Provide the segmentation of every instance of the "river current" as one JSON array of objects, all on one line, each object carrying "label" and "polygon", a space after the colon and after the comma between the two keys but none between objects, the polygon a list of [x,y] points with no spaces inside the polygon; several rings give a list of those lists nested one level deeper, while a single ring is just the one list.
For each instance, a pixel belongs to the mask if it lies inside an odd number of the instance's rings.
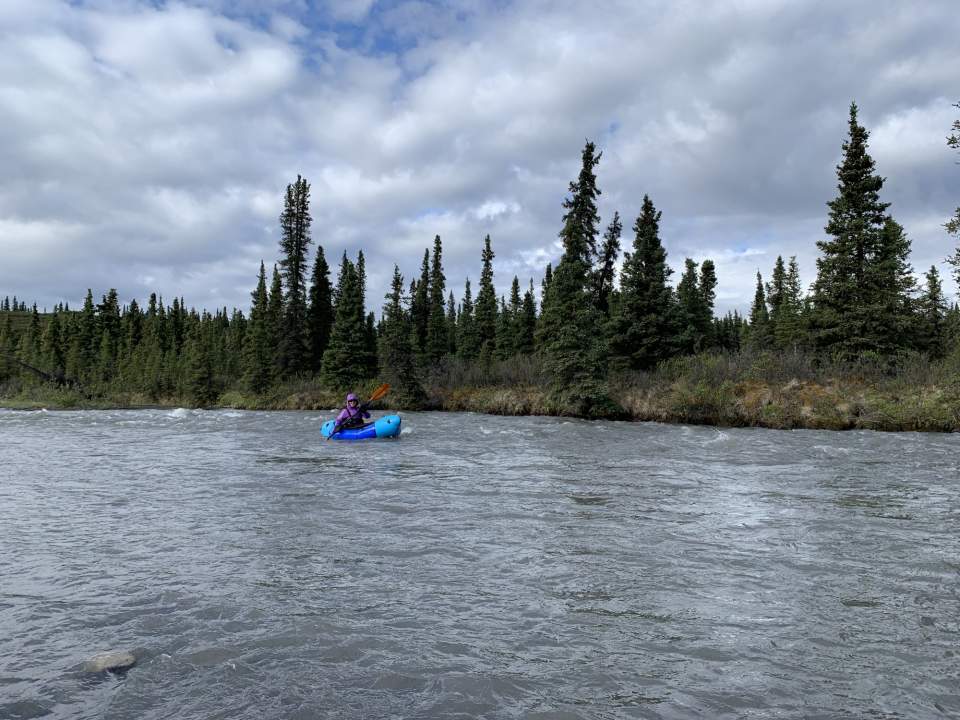
[{"label": "river current", "polygon": [[[434,413],[405,413],[401,439],[354,443],[324,442],[317,433],[324,414],[181,410],[0,412],[0,718],[780,718],[935,718],[960,716],[960,436],[734,429]],[[123,674],[83,672],[84,660],[105,649],[131,651],[138,663]]]}]

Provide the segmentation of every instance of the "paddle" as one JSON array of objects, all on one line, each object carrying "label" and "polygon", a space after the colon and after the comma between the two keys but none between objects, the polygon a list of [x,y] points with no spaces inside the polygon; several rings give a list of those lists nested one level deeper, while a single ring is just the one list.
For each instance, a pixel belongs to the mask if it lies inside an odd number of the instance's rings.
[{"label": "paddle", "polygon": [[[369,399],[358,407],[358,411],[361,413],[365,411],[369,405],[383,398],[388,392],[390,388],[390,384],[384,383],[374,390]],[[346,420],[335,424],[334,428],[327,437],[328,441],[338,432],[342,429]]]}]

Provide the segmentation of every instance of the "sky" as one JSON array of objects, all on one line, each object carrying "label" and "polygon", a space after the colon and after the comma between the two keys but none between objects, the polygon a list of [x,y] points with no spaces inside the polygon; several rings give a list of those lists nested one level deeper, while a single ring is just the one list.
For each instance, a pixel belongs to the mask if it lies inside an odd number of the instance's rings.
[{"label": "sky", "polygon": [[626,250],[645,193],[662,213],[661,235],[677,280],[685,258],[715,260],[719,280],[716,312],[749,310],[758,269],[767,279],[777,255],[797,256],[804,285],[812,282],[852,100],[858,103],[891,214],[907,229],[918,274],[943,261],[954,247],[942,226],[960,203],[960,159],[945,143],[960,100],[960,17],[954,0],[832,2],[784,0],[681,1],[426,0],[0,0],[0,292],[46,306],[62,301],[77,305],[90,287],[96,299],[114,287],[124,302],[157,292],[199,308],[248,307],[260,262],[276,263],[284,187],[302,174],[310,183],[314,243],[321,243],[335,273],[340,256],[363,249],[369,271],[368,304],[378,311],[396,263],[409,282],[436,234],[442,237],[447,284],[459,299],[466,277],[477,283],[484,235],[492,238],[497,289],[505,294],[514,275],[539,285],[546,263],[559,259],[562,204],[588,138],[603,152],[597,171],[602,231],[617,210],[622,217]]}]

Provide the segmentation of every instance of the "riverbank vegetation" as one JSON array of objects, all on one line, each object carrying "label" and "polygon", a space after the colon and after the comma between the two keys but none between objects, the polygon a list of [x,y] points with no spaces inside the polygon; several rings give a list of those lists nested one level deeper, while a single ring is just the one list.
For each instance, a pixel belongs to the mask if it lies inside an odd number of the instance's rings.
[{"label": "riverbank vegetation", "polygon": [[[335,285],[323,248],[311,239],[310,184],[301,176],[288,186],[280,219],[280,260],[275,266],[261,263],[249,310],[189,310],[180,297],[167,304],[160,295],[123,305],[113,289],[96,304],[91,290],[78,310],[63,304],[44,314],[15,297],[0,302],[0,397],[4,406],[107,406],[186,405],[276,409],[329,409],[338,405],[344,389],[370,389],[383,380],[392,384],[389,407],[670,421],[741,426],[945,430],[960,430],[960,308],[947,304],[936,265],[918,277],[909,262],[910,240],[881,197],[883,183],[868,152],[868,133],[851,104],[835,199],[830,201],[813,285],[804,293],[796,258],[777,257],[766,280],[759,272],[750,313],[715,317],[716,267],[712,261],[686,258],[676,284],[660,232],[661,213],[645,195],[630,229],[629,248],[621,253],[623,223],[618,212],[603,227],[597,208],[597,170],[603,154],[587,141],[578,176],[570,183],[561,218],[562,253],[556,265],[546,265],[537,293],[532,279],[513,278],[508,295],[497,296],[494,281],[494,245],[489,235],[482,242],[477,286],[467,277],[458,298],[445,277],[441,237],[425,250],[419,272],[408,285],[398,266],[378,319],[368,306],[364,253],[340,256]],[[960,208],[946,230],[955,237],[960,230]],[[960,247],[949,260],[960,283]]]}]

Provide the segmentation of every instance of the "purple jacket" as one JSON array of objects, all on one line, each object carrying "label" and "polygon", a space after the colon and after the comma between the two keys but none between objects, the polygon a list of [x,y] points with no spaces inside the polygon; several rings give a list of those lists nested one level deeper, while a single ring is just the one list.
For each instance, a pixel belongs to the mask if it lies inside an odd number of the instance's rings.
[{"label": "purple jacket", "polygon": [[343,408],[336,419],[336,423],[340,424],[352,418],[367,419],[371,417],[369,412],[365,410],[361,410],[359,406],[355,408],[350,407],[350,400],[358,400],[355,394],[351,393],[347,395],[346,402],[346,407]]}]

